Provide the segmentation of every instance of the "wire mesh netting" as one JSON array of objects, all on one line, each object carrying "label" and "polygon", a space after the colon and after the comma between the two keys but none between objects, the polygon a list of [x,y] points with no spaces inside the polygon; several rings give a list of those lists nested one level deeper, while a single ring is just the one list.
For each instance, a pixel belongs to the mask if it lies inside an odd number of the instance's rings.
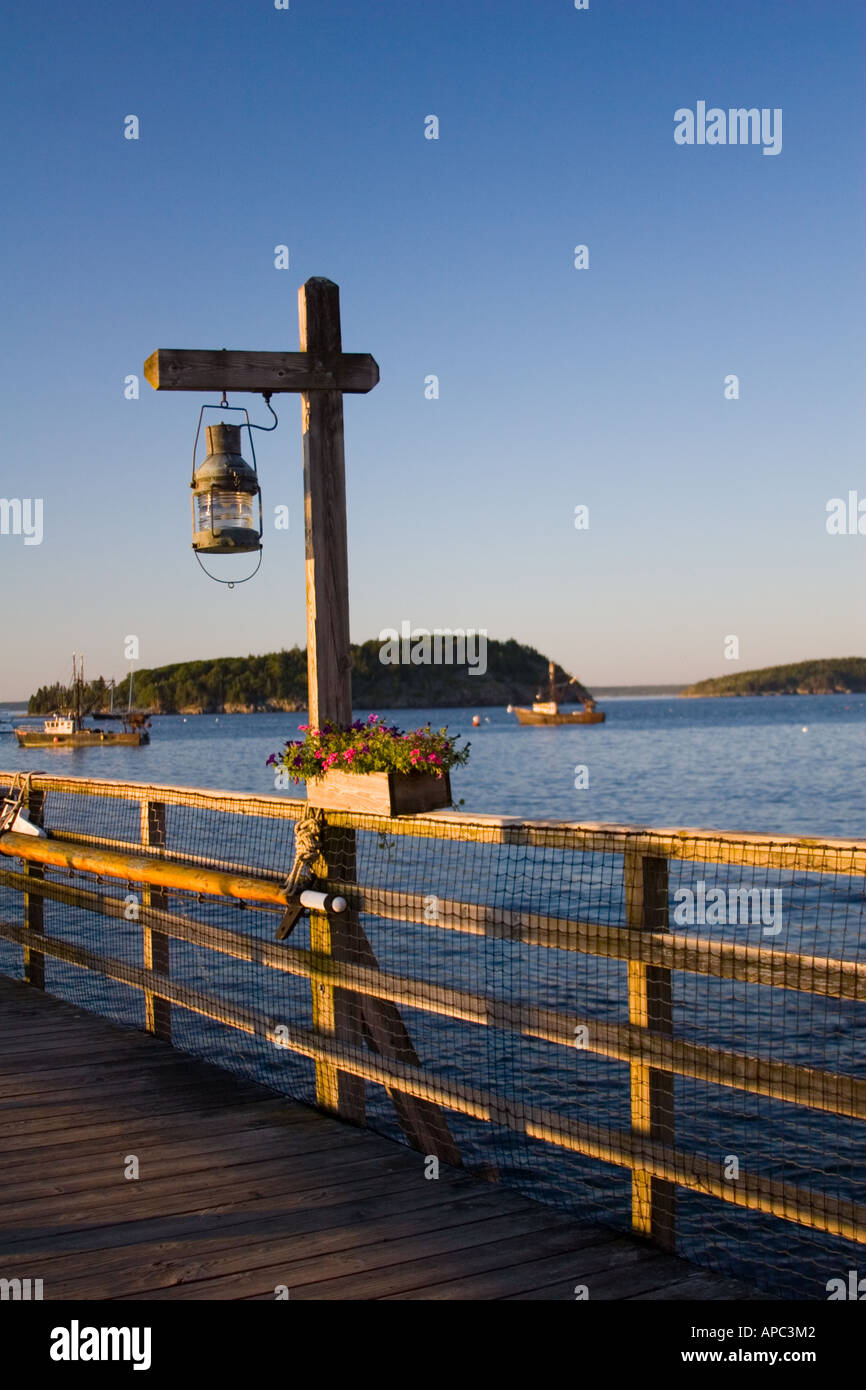
[{"label": "wire mesh netting", "polygon": [[[661,1213],[674,1174],[676,1251],[697,1264],[747,1279],[773,1295],[826,1299],[828,1282],[856,1269],[866,1231],[864,1038],[860,1024],[866,987],[863,953],[865,847],[771,842],[760,837],[570,828],[435,815],[412,821],[329,815],[321,845],[329,889],[345,894],[348,912],[305,914],[285,942],[274,940],[282,907],[80,872],[47,868],[43,915],[46,990],[136,1029],[146,1027],[146,995],[122,976],[141,978],[144,929],[162,927],[170,942],[170,984],[191,1007],[171,1006],[173,1045],[309,1104],[330,1102],[355,1121],[587,1219],[633,1230],[635,1193],[648,1190]],[[146,854],[282,883],[294,860],[296,822],[305,804],[241,795],[230,800],[161,787],[148,797],[164,809]],[[141,854],[144,816],[135,792],[65,783],[46,789],[42,815],[52,837]],[[19,863],[2,856],[0,870],[0,971],[22,977],[25,906]],[[103,971],[52,957],[51,948],[85,950],[102,958]],[[642,1189],[629,1164],[655,1179]]]}]

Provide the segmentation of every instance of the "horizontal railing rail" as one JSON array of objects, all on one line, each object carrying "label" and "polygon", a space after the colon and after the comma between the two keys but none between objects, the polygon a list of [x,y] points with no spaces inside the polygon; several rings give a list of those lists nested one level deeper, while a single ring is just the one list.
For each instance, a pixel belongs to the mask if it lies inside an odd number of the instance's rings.
[{"label": "horizontal railing rail", "polygon": [[[24,895],[24,926],[0,921],[0,936],[23,949],[27,979],[43,988],[45,957],[100,974],[144,993],[149,1031],[170,1039],[172,1008],[181,1008],[289,1049],[316,1062],[318,1101],[358,1123],[358,1092],[341,1091],[341,1077],[383,1086],[392,1098],[408,1139],[455,1162],[458,1157],[441,1111],[453,1111],[631,1171],[633,1226],[669,1247],[674,1246],[677,1186],[854,1241],[866,1242],[866,1206],[756,1173],[729,1178],[724,1165],[676,1147],[673,1082],[679,1076],[850,1119],[866,1120],[866,1079],[693,1041],[673,1035],[672,971],[855,1002],[866,1002],[866,962],[707,938],[668,929],[668,859],[784,870],[800,874],[866,875],[866,842],[547,822],[437,812],[418,817],[390,818],[327,812],[328,829],[622,855],[624,926],[439,897],[431,914],[428,896],[358,883],[353,876],[322,875],[329,891],[346,897],[350,918],[371,917],[627,963],[628,1022],[610,1022],[572,1011],[515,1002],[381,968],[371,950],[347,957],[330,914],[314,912],[310,948],[257,938],[168,910],[169,893],[250,904],[258,910],[281,912],[286,904],[285,873],[167,846],[165,806],[188,806],[243,817],[296,820],[307,812],[306,801],[33,774],[27,792],[33,823],[41,821],[47,793],[138,802],[141,841],[48,827],[47,839],[11,832],[0,835],[0,885]],[[394,1042],[401,1007],[572,1049],[579,1030],[584,1052],[630,1067],[631,1128],[604,1128],[443,1076],[420,1064],[405,1032]],[[172,939],[309,981],[313,997],[313,1028],[273,1017],[171,979],[169,944]],[[128,922],[126,898],[46,877],[56,873],[82,874],[143,889],[136,921],[143,934],[141,966],[44,933],[45,901]],[[369,1012],[364,1032],[347,1025],[346,1000]],[[14,776],[0,772],[0,787]]]},{"label": "horizontal railing rail", "polygon": [[[329,825],[405,836],[527,846],[540,849],[570,849],[598,853],[621,854],[627,849],[666,858],[824,874],[866,875],[866,839],[791,837],[691,828],[657,828],[609,823],[570,822],[442,811],[392,818],[342,810],[328,812]],[[30,775],[33,792],[44,794],[49,791],[73,796],[110,798],[133,802],[160,802],[262,818],[293,821],[301,818],[309,811],[307,800],[282,796],[155,784],[67,777],[36,773]],[[11,784],[17,773],[0,771],[0,786]]]}]

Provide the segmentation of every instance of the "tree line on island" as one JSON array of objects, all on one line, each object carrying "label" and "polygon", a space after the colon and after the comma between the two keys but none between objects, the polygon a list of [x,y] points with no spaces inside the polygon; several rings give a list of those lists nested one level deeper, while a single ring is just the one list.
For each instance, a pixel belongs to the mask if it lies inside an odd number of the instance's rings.
[{"label": "tree line on island", "polygon": [[866,658],[848,657],[833,659],[819,659],[727,675],[701,681],[684,689],[681,695],[690,697],[717,696],[850,694],[866,691]]},{"label": "tree line on island", "polygon": [[[377,709],[492,706],[531,703],[540,692],[547,699],[549,659],[533,648],[511,639],[503,642],[487,638],[485,672],[468,664],[441,665],[383,664],[379,657],[383,642],[374,639],[352,647],[352,691],[355,707]],[[307,661],[305,648],[294,648],[264,655],[183,662],[134,672],[134,706],[154,714],[245,713],[268,711],[302,711],[307,709]],[[33,715],[47,714],[70,704],[71,691],[59,684],[40,688],[29,700],[28,712]],[[82,688],[82,707],[96,714],[109,708],[110,685],[101,677]],[[583,686],[575,684],[566,698],[564,691],[572,677],[561,667],[555,666],[555,682],[562,687],[561,698],[582,699]],[[115,710],[126,710],[129,696],[129,677],[117,684],[114,694]]]},{"label": "tree line on island", "polygon": [[[471,665],[382,665],[379,654],[383,645],[376,639],[352,647],[352,688],[355,707],[373,709],[461,707],[531,704],[538,694],[548,698],[548,658],[530,646],[515,641],[487,640],[485,674],[473,674]],[[134,704],[137,709],[156,714],[184,714],[306,710],[307,689],[306,649],[298,647],[266,655],[183,662],[134,673]],[[866,657],[814,660],[711,678],[686,687],[679,692],[686,697],[844,694],[866,692]],[[45,715],[72,704],[72,691],[60,683],[40,688],[28,701],[28,714]],[[98,714],[109,709],[110,685],[102,676],[82,687],[82,710]],[[555,678],[560,699],[581,700],[585,689],[577,682],[567,694],[570,675],[557,664]],[[114,694],[115,710],[125,710],[129,701],[129,677],[117,684]]]}]

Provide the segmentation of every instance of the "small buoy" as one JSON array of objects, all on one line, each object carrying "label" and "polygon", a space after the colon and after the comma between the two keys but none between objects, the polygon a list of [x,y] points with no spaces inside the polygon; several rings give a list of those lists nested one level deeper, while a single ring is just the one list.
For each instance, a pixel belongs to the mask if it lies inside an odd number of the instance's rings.
[{"label": "small buoy", "polygon": [[506,711],[509,715],[513,712],[513,706],[510,704],[509,704]]},{"label": "small buoy", "polygon": [[472,719],[472,723],[473,727],[478,727],[481,723],[481,719],[479,715],[475,715]]},{"label": "small buoy", "polygon": [[808,733],[808,726],[803,726],[802,729],[803,734]]}]

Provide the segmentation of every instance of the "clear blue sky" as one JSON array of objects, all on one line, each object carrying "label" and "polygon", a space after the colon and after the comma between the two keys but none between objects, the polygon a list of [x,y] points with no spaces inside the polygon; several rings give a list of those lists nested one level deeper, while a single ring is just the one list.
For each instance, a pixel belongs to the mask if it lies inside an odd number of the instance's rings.
[{"label": "clear blue sky", "polygon": [[[204,579],[189,547],[189,467],[199,397],[155,392],[142,380],[139,401],[124,400],[123,381],[156,346],[297,348],[297,285],[319,273],[341,284],[345,350],[373,352],[383,377],[374,393],[345,401],[353,639],[364,640],[387,626],[472,626],[533,643],[592,684],[690,680],[736,668],[722,656],[725,636],[740,637],[740,667],[863,652],[865,536],[828,536],[826,500],[866,486],[864,459],[864,6],[857,0],[734,0],[721,6],[690,0],[592,0],[584,13],[567,0],[294,0],[287,12],[264,0],[72,6],[51,1],[7,12],[2,56],[3,288],[2,496],[44,498],[44,543],[0,535],[3,626],[0,698],[15,698],[67,673],[72,649],[87,653],[89,673],[124,674],[123,637],[139,635],[142,664],[269,650],[305,641],[302,488],[298,398],[281,398],[279,431],[257,439],[266,512],[283,501],[292,509],[289,535],[267,528],[263,567],[255,582],[230,592]],[[697,104],[783,108],[783,152],[766,158],[758,147],[677,147],[674,110]],[[575,244],[590,246],[590,269],[573,269]],[[723,399],[726,374],[740,376],[740,400]],[[574,530],[574,507],[590,506],[590,530]],[[140,117],[140,140],[122,138],[127,114]],[[426,375],[439,375],[440,400],[424,399]],[[440,140],[424,139],[426,115],[440,117]],[[290,246],[290,269],[273,267],[278,243]]]}]

